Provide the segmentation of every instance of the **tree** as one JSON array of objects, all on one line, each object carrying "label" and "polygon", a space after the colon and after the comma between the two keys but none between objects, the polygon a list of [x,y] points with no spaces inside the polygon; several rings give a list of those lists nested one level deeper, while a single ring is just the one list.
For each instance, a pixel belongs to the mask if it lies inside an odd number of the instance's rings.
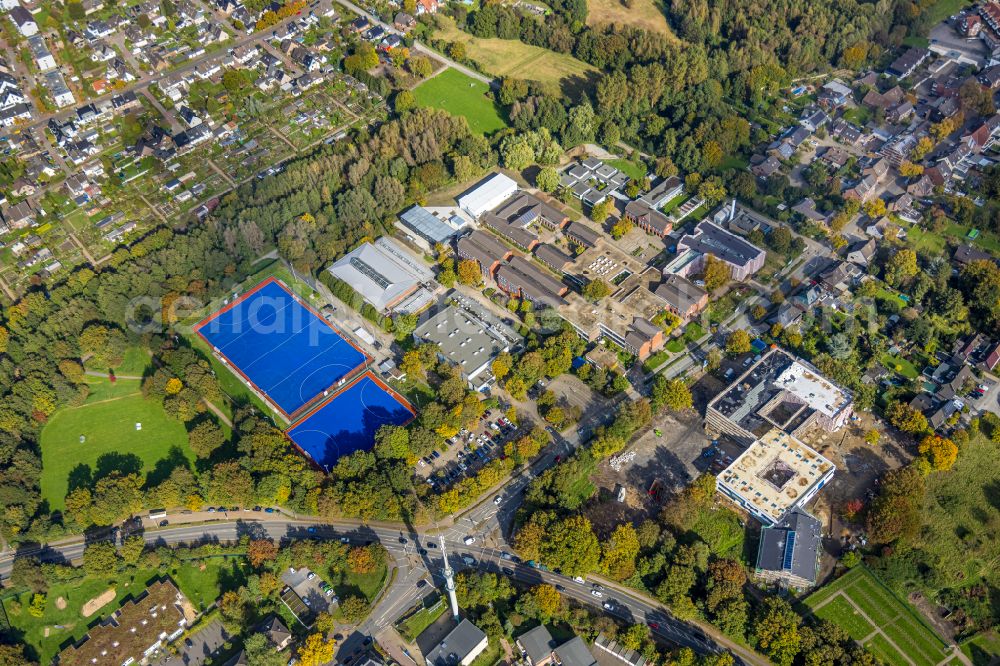
[{"label": "tree", "polygon": [[582,287],[581,293],[585,298],[593,302],[596,302],[608,296],[611,291],[609,286],[603,279],[595,278]]},{"label": "tree", "polygon": [[899,401],[891,401],[887,407],[885,415],[890,424],[902,431],[909,434],[919,434],[925,432],[928,428],[928,423],[926,418],[920,410],[906,403]]},{"label": "tree", "polygon": [[610,232],[613,238],[616,240],[623,238],[634,226],[630,219],[622,217],[612,225]]},{"label": "tree", "polygon": [[243,648],[244,652],[244,658],[247,666],[286,666],[288,659],[287,655],[283,655],[275,650],[267,635],[262,633],[252,633],[244,642]]},{"label": "tree", "polygon": [[507,168],[520,171],[529,166],[536,161],[536,153],[529,140],[529,137],[524,134],[512,134],[505,137],[501,142],[499,150],[502,162]]},{"label": "tree", "polygon": [[544,167],[537,173],[535,181],[538,188],[545,192],[553,192],[558,188],[560,181],[557,171],[552,167]]},{"label": "tree", "polygon": [[736,329],[730,333],[726,340],[726,352],[731,357],[735,357],[748,352],[751,350],[751,339],[749,334],[743,329]]},{"label": "tree", "polygon": [[460,62],[465,60],[467,56],[466,46],[463,42],[455,41],[450,44],[448,48],[448,54],[450,58]]},{"label": "tree", "polygon": [[279,550],[278,546],[270,539],[253,539],[248,543],[247,550],[247,557],[251,565],[255,568],[260,568],[265,564],[272,561],[277,557]]},{"label": "tree", "polygon": [[96,363],[102,366],[112,368],[121,364],[127,344],[127,340],[121,330],[117,328],[110,328],[101,324],[90,324],[82,330],[79,339],[79,343],[82,354],[86,356],[91,356]]},{"label": "tree", "polygon": [[134,535],[128,537],[123,540],[121,548],[121,556],[123,563],[129,566],[134,566],[138,564],[145,549],[145,541],[143,537],[138,535]]},{"label": "tree", "polygon": [[463,259],[458,262],[457,269],[457,276],[460,283],[469,286],[478,286],[482,284],[482,273],[477,261],[470,259]]},{"label": "tree", "polygon": [[921,165],[915,164],[907,160],[904,160],[899,167],[900,174],[905,177],[914,177],[923,174],[925,168]]},{"label": "tree", "polygon": [[40,563],[36,557],[18,557],[13,561],[10,577],[10,586],[17,588],[26,588],[35,593],[47,593],[49,582]]},{"label": "tree", "polygon": [[591,219],[598,224],[603,224],[610,215],[610,213],[614,206],[613,202],[610,198],[606,198],[593,206],[590,215]]},{"label": "tree", "polygon": [[532,588],[529,592],[531,598],[542,622],[547,622],[560,611],[561,603],[561,595],[555,587],[549,584],[540,584]]},{"label": "tree", "polygon": [[424,56],[412,56],[407,63],[407,67],[416,77],[425,78],[431,74],[433,69],[430,59]]},{"label": "tree", "polygon": [[753,629],[757,644],[778,666],[790,666],[799,651],[800,645],[799,629],[802,619],[783,598],[771,596],[765,598],[756,616]]},{"label": "tree", "polygon": [[921,523],[920,513],[925,491],[923,477],[915,465],[909,466],[890,471],[883,477],[879,493],[871,503],[866,515],[866,529],[876,543],[887,544],[900,540],[909,540],[917,534]]},{"label": "tree", "polygon": [[0,644],[0,666],[37,666],[38,662],[27,658],[24,651],[24,646],[18,645]]},{"label": "tree", "polygon": [[704,278],[705,287],[710,293],[725,286],[729,282],[731,275],[729,266],[724,262],[716,258],[712,255],[707,255],[704,270]]},{"label": "tree", "polygon": [[651,406],[657,411],[665,406],[674,411],[682,411],[693,407],[693,399],[690,390],[683,380],[678,378],[668,379],[663,374],[658,374],[654,380],[650,395]]},{"label": "tree", "polygon": [[394,107],[397,114],[401,114],[405,112],[413,109],[417,107],[416,99],[412,92],[408,90],[402,90],[395,95],[394,102]]},{"label": "tree", "polygon": [[942,471],[950,469],[954,464],[956,460],[958,452],[958,447],[949,439],[935,434],[924,437],[918,445],[918,451],[928,462],[934,470]]},{"label": "tree", "polygon": [[880,197],[876,197],[864,203],[863,208],[866,214],[869,217],[873,219],[880,218],[886,214],[886,205],[884,200]]},{"label": "tree", "polygon": [[352,624],[356,624],[363,620],[368,613],[369,608],[367,603],[364,598],[357,596],[351,596],[341,600],[340,605],[341,611],[346,621]]},{"label": "tree", "polygon": [[313,633],[308,636],[302,645],[298,648],[298,654],[300,662],[303,666],[322,666],[333,660],[335,649],[335,642],[331,639],[327,639],[320,633]]},{"label": "tree", "polygon": [[603,545],[602,566],[612,578],[620,581],[629,578],[635,573],[637,556],[640,548],[638,535],[631,523],[625,523],[616,527],[609,540]]},{"label": "tree", "polygon": [[351,548],[348,554],[348,566],[353,573],[360,574],[365,574],[373,572],[378,566],[379,562],[373,549],[378,547],[373,544],[369,546]]},{"label": "tree", "polygon": [[871,429],[866,432],[864,438],[867,443],[873,446],[878,446],[880,439],[880,432],[875,429]]},{"label": "tree", "polygon": [[189,433],[189,445],[197,457],[202,458],[207,458],[225,442],[225,434],[213,420],[203,420],[193,427]]},{"label": "tree", "polygon": [[117,571],[119,563],[118,554],[114,544],[106,541],[92,543],[86,546],[83,553],[83,568],[88,574],[96,576],[107,576]]}]

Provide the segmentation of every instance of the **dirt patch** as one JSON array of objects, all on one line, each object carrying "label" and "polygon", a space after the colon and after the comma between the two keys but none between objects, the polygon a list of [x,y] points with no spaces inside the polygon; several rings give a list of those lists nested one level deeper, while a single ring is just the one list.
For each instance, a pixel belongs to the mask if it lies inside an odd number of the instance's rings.
[{"label": "dirt patch", "polygon": [[191,625],[198,616],[198,612],[191,601],[186,598],[185,596],[181,606],[183,614],[189,626]]},{"label": "dirt patch", "polygon": [[60,596],[55,600],[55,605],[58,610],[63,610],[67,607],[67,603],[64,597]]},{"label": "dirt patch", "polygon": [[937,632],[950,642],[954,642],[956,633],[955,626],[950,622],[941,617],[949,611],[931,602],[927,597],[920,593],[915,592],[908,595],[908,601],[919,610],[924,619],[931,623]]},{"label": "dirt patch", "polygon": [[112,587],[107,590],[103,593],[87,601],[83,606],[81,610],[81,615],[86,618],[91,616],[100,609],[114,600],[116,596],[116,589]]}]

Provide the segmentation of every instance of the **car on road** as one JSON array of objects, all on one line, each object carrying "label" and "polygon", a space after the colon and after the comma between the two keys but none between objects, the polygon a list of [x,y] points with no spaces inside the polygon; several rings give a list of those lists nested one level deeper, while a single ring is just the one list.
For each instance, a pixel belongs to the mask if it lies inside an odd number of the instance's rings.
[{"label": "car on road", "polygon": [[262,511],[262,507],[260,506],[254,506],[252,509],[253,512],[260,512]]},{"label": "car on road", "polygon": [[505,552],[501,552],[501,556],[500,554],[501,559],[508,560],[512,560],[512,557],[510,553]]},{"label": "car on road", "polygon": [[423,548],[419,548],[417,552],[418,552],[418,554],[422,556],[426,556],[428,553],[428,551],[427,550]]},{"label": "car on road", "polygon": [[429,548],[433,548],[431,549],[437,548],[437,544],[433,542],[427,542],[426,545]]},{"label": "car on road", "polygon": [[317,532],[317,528],[314,526],[310,526],[307,528],[307,532],[311,534],[315,534]]},{"label": "car on road", "polygon": [[600,590],[595,588],[590,591],[591,595],[597,598],[599,598],[603,597],[603,592]]},{"label": "car on road", "polygon": [[466,536],[463,540],[465,544],[466,545],[470,545],[474,544],[476,540],[475,537],[470,535],[471,536]]},{"label": "car on road", "polygon": [[656,622],[649,621],[648,623],[647,621],[647,625],[650,629],[655,630],[659,629],[660,625]]},{"label": "car on road", "polygon": [[267,508],[265,508],[264,511],[265,513],[272,514],[276,512],[276,509],[269,507]]},{"label": "car on road", "polygon": [[463,555],[461,558],[464,563],[469,566],[475,566],[476,562],[472,556],[467,555]]},{"label": "car on road", "polygon": [[498,506],[502,503],[503,499],[500,495],[499,495],[494,498],[493,503]]},{"label": "car on road", "polygon": [[585,584],[586,582],[584,578],[580,576],[577,576],[573,577],[573,580],[579,584]]},{"label": "car on road", "polygon": [[344,544],[350,543],[350,539],[346,536],[343,536],[339,539],[341,543],[346,543]]},{"label": "car on road", "polygon": [[616,607],[614,600],[610,600],[603,603],[603,605],[604,609],[610,611],[614,611]]},{"label": "car on road", "polygon": [[509,567],[505,567],[501,569],[502,573],[508,576],[512,576],[514,575],[514,571],[510,568]]},{"label": "car on road", "polygon": [[417,581],[416,585],[417,589],[425,587],[428,583],[427,583],[426,579],[421,579]]},{"label": "car on road", "polygon": [[161,527],[165,527],[169,525],[169,521],[165,519],[159,522],[159,526]]}]

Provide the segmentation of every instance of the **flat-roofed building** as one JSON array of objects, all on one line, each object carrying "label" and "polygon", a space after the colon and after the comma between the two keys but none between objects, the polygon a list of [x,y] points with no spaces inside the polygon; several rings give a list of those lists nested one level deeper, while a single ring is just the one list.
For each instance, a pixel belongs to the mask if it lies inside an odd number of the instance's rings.
[{"label": "flat-roofed building", "polygon": [[455,628],[451,630],[439,644],[429,651],[425,658],[427,666],[469,666],[486,648],[488,644],[488,637],[483,631],[467,619],[463,619]]},{"label": "flat-roofed building", "polygon": [[151,584],[138,599],[126,602],[105,621],[92,628],[82,640],[59,653],[58,662],[61,666],[80,666],[138,664],[169,642],[179,637],[184,631],[188,622],[182,609],[187,601],[171,581],[163,580]]},{"label": "flat-roofed building", "polygon": [[446,307],[418,326],[413,335],[415,342],[437,345],[439,357],[457,366],[461,375],[472,389],[480,391],[492,385],[495,379],[492,373],[492,363],[499,354],[513,350],[522,344],[524,338],[489,312],[485,307],[479,307],[467,298],[463,298],[458,306]]},{"label": "flat-roofed building", "polygon": [[395,312],[417,312],[427,307],[433,301],[431,292],[422,285],[433,283],[433,272],[419,260],[386,236],[372,243],[365,243],[343,257],[328,268],[329,273],[351,287],[368,303],[381,313]]},{"label": "flat-roofed building", "polygon": [[803,436],[811,427],[818,427],[832,433],[844,426],[853,413],[853,394],[824,377],[816,367],[776,347],[765,354],[723,392],[710,401],[706,411],[706,427],[731,437],[747,446],[772,428],[777,428],[796,437]]},{"label": "flat-roofed building", "polygon": [[755,441],[716,478],[717,490],[756,518],[764,525],[774,525],[780,523],[790,511],[807,503],[833,478],[836,468],[833,463],[793,436],[774,428]]},{"label": "flat-roofed building", "polygon": [[470,190],[458,197],[457,201],[459,206],[475,218],[479,217],[488,211],[493,210],[512,197],[517,191],[517,183],[502,173],[494,173],[480,181]]},{"label": "flat-roofed building", "polygon": [[778,523],[762,528],[760,536],[755,573],[757,579],[766,583],[777,584],[787,588],[806,589],[815,585],[818,573],[822,543],[822,531],[820,521],[800,508],[794,508]]},{"label": "flat-roofed building", "polygon": [[475,260],[479,265],[484,277],[491,277],[502,262],[512,255],[512,251],[500,241],[486,232],[479,230],[475,230],[470,234],[460,238],[456,244],[456,251],[460,258]]},{"label": "flat-roofed building", "polygon": [[465,220],[455,215],[443,219],[429,210],[421,206],[413,206],[399,215],[401,225],[408,231],[420,238],[429,250],[438,244],[446,244],[465,227]]},{"label": "flat-roofed building", "polygon": [[684,235],[677,244],[678,257],[664,269],[664,274],[675,273],[686,277],[703,271],[706,257],[710,255],[723,262],[729,266],[732,279],[739,281],[746,280],[762,268],[766,259],[766,252],[746,240],[706,219],[698,223],[693,233]]},{"label": "flat-roofed building", "polygon": [[641,201],[651,208],[659,208],[680,195],[684,193],[684,183],[678,176],[672,176],[662,180],[649,191],[639,197],[639,201]]}]

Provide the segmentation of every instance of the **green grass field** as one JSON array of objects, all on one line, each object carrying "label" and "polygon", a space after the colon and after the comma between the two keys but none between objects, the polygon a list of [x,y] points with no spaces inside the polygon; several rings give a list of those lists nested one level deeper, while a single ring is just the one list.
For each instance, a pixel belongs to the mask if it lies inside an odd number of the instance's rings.
[{"label": "green grass field", "polygon": [[[115,374],[119,376],[142,376],[151,363],[151,358],[146,348],[137,346],[127,348],[123,358],[123,362],[114,369]],[[89,361],[85,364],[86,370],[102,373],[107,373],[108,369],[95,365],[93,361]]]},{"label": "green grass field", "polygon": [[817,616],[841,626],[852,638],[866,646],[887,664],[903,666],[934,666],[949,657],[946,645],[922,620],[912,608],[898,598],[863,566],[859,566],[806,599],[805,603]]},{"label": "green grass field", "polygon": [[[88,630],[89,626],[107,617],[129,597],[136,597],[154,580],[161,576],[156,570],[133,570],[106,577],[89,577],[68,583],[55,583],[50,586],[43,616],[37,619],[28,613],[31,597],[31,592],[4,598],[3,605],[11,625],[16,630],[23,632],[23,640],[35,654],[40,663],[49,664],[65,642],[80,640]],[[204,568],[191,564],[180,567],[170,574],[179,588],[193,603],[196,608],[204,608],[220,596],[222,581],[242,581],[242,561],[229,561],[220,558],[204,561]],[[84,618],[81,614],[82,607],[90,599],[100,595],[111,587],[116,590],[116,598],[90,617]],[[57,609],[56,602],[60,596],[66,603],[65,609]]]},{"label": "green grass field", "polygon": [[611,166],[618,169],[630,178],[640,181],[646,177],[647,173],[646,167],[642,164],[625,159],[620,158],[604,161]]},{"label": "green grass field", "polygon": [[[187,433],[183,424],[167,416],[158,402],[144,399],[140,391],[140,380],[118,380],[113,384],[105,378],[86,377],[92,391],[86,403],[78,407],[66,407],[54,413],[40,434],[43,466],[41,485],[43,499],[48,501],[51,509],[61,509],[68,489],[70,473],[80,465],[87,465],[94,472],[100,457],[106,454],[135,456],[141,461],[143,473],[153,470],[157,462],[168,457],[172,448],[177,446],[188,459],[194,459],[188,446]],[[135,430],[135,423],[142,423],[142,431]],[[80,442],[80,435],[87,437],[85,443]]]},{"label": "green grass field", "polygon": [[887,354],[881,357],[882,364],[888,369],[897,372],[907,379],[913,379],[919,376],[920,372],[911,362],[904,358]]},{"label": "green grass field", "polygon": [[397,626],[401,636],[412,644],[419,635],[445,613],[448,607],[446,602],[440,597],[438,603],[429,608],[422,608],[400,622]]},{"label": "green grass field", "polygon": [[961,646],[962,651],[970,660],[974,666],[986,666],[992,663],[997,663],[994,661],[1000,657],[1000,637],[993,630],[976,636],[964,642]]},{"label": "green grass field", "polygon": [[535,81],[553,87],[575,99],[593,85],[600,72],[594,67],[567,54],[557,53],[541,47],[530,45],[520,41],[495,38],[484,39],[475,37],[459,29],[452,18],[438,13],[434,20],[435,28],[433,36],[447,42],[461,42],[465,44],[469,60],[475,63],[478,70],[496,77],[512,77]]},{"label": "green grass field", "polygon": [[443,109],[453,115],[465,117],[472,131],[481,134],[490,134],[506,126],[493,103],[486,95],[489,90],[489,86],[456,70],[449,68],[438,75],[422,83],[412,90],[419,106]]}]

